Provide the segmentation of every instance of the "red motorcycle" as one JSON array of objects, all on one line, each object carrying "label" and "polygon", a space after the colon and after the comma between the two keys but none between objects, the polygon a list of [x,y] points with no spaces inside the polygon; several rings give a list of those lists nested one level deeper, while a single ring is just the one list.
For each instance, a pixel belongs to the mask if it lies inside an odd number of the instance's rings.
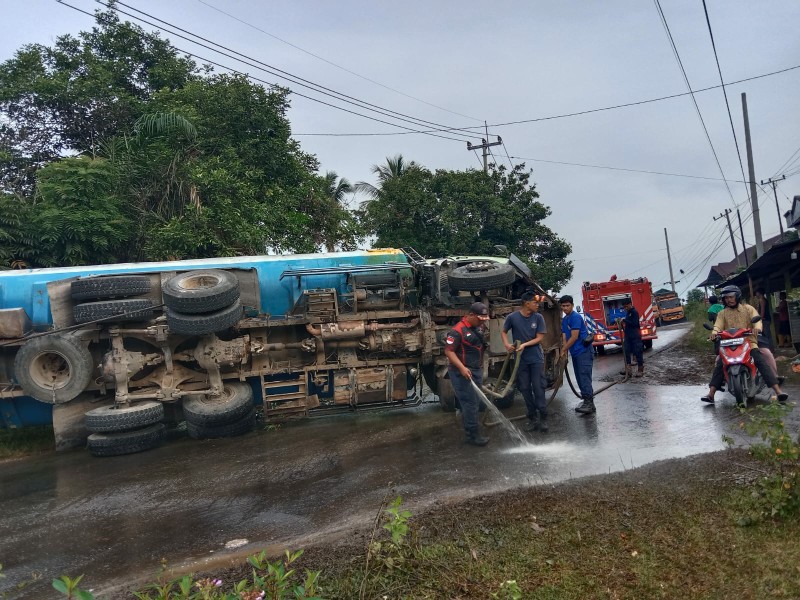
[{"label": "red motorcycle", "polygon": [[[719,349],[719,358],[722,362],[724,378],[730,392],[734,397],[737,404],[746,407],[748,402],[752,402],[757,394],[765,388],[765,383],[757,369],[751,354],[751,348],[748,338],[753,333],[751,328],[740,328],[721,331],[718,335]],[[755,316],[751,322],[756,323],[761,320],[761,316]],[[710,324],[704,322],[704,327],[709,330],[713,329]]]}]

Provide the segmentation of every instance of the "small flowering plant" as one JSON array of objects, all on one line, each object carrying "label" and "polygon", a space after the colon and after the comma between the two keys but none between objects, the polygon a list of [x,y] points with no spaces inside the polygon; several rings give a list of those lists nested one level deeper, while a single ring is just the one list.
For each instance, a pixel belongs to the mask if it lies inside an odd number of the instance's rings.
[{"label": "small flowering plant", "polygon": [[794,408],[794,404],[782,404],[772,401],[769,405],[758,407],[747,421],[739,424],[749,435],[760,438],[762,442],[751,445],[751,454],[768,466],[767,473],[756,482],[753,498],[758,518],[781,518],[800,513],[800,434],[791,434],[786,427],[786,418]]},{"label": "small flowering plant", "polygon": [[[268,561],[265,551],[249,557],[248,562],[253,568],[252,580],[243,580],[232,586],[227,586],[220,578],[210,577],[195,579],[190,574],[169,581],[163,576],[166,571],[166,561],[162,561],[162,567],[157,582],[147,586],[143,591],[134,592],[134,596],[141,600],[322,600],[318,587],[319,571],[305,571],[305,578],[299,578],[295,568],[289,567],[302,555],[302,551],[292,552],[286,551],[282,558],[273,562]],[[94,600],[93,594],[76,588],[83,576],[73,579],[63,577],[53,581],[53,587],[71,600]]]}]

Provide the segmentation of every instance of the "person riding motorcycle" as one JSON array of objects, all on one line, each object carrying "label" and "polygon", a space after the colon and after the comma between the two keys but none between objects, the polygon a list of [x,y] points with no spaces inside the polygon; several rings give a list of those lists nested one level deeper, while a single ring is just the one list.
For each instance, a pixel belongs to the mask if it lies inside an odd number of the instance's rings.
[{"label": "person riding motorcycle", "polygon": [[[730,285],[722,289],[720,296],[725,308],[719,312],[711,333],[711,339],[715,340],[720,332],[729,329],[751,329],[752,333],[748,338],[751,348],[751,355],[756,366],[766,384],[773,389],[778,400],[783,403],[788,399],[788,395],[782,392],[774,370],[762,354],[758,346],[757,335],[762,329],[762,322],[752,323],[752,318],[759,316],[755,308],[741,302],[742,293],[738,286]],[[715,363],[707,395],[701,397],[701,401],[713,403],[715,393],[723,385],[723,363],[718,359]]]}]

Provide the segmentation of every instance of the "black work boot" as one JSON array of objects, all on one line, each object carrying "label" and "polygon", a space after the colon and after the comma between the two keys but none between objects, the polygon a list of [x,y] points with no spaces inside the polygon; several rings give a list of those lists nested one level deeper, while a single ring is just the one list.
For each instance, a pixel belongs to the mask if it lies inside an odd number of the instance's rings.
[{"label": "black work boot", "polygon": [[596,412],[596,408],[594,404],[593,399],[588,399],[590,400],[585,400],[583,404],[575,409],[578,412],[582,414],[591,414]]},{"label": "black work boot", "polygon": [[578,405],[573,409],[577,412],[581,412],[586,408],[587,404],[587,400],[583,399],[581,404]]},{"label": "black work boot", "polygon": [[549,427],[547,421],[547,416],[545,415],[541,415],[539,421],[539,429],[542,433],[546,433],[549,431]]},{"label": "black work boot", "polygon": [[474,427],[467,431],[467,443],[477,446],[484,446],[489,443],[489,439],[481,436],[479,431],[479,427]]},{"label": "black work boot", "polygon": [[528,421],[524,424],[523,430],[527,432],[539,431],[539,424],[536,417],[529,417]]}]

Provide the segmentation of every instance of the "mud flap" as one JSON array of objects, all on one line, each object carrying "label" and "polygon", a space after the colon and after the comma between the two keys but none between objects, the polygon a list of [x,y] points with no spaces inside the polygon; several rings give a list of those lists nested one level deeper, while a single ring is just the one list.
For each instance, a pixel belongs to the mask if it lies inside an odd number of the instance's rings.
[{"label": "mud flap", "polygon": [[53,425],[55,440],[55,447],[57,451],[86,446],[86,441],[89,433],[85,425],[85,412],[97,407],[97,403],[89,400],[97,398],[92,394],[81,394],[69,402],[54,405],[52,413],[53,417]]}]

